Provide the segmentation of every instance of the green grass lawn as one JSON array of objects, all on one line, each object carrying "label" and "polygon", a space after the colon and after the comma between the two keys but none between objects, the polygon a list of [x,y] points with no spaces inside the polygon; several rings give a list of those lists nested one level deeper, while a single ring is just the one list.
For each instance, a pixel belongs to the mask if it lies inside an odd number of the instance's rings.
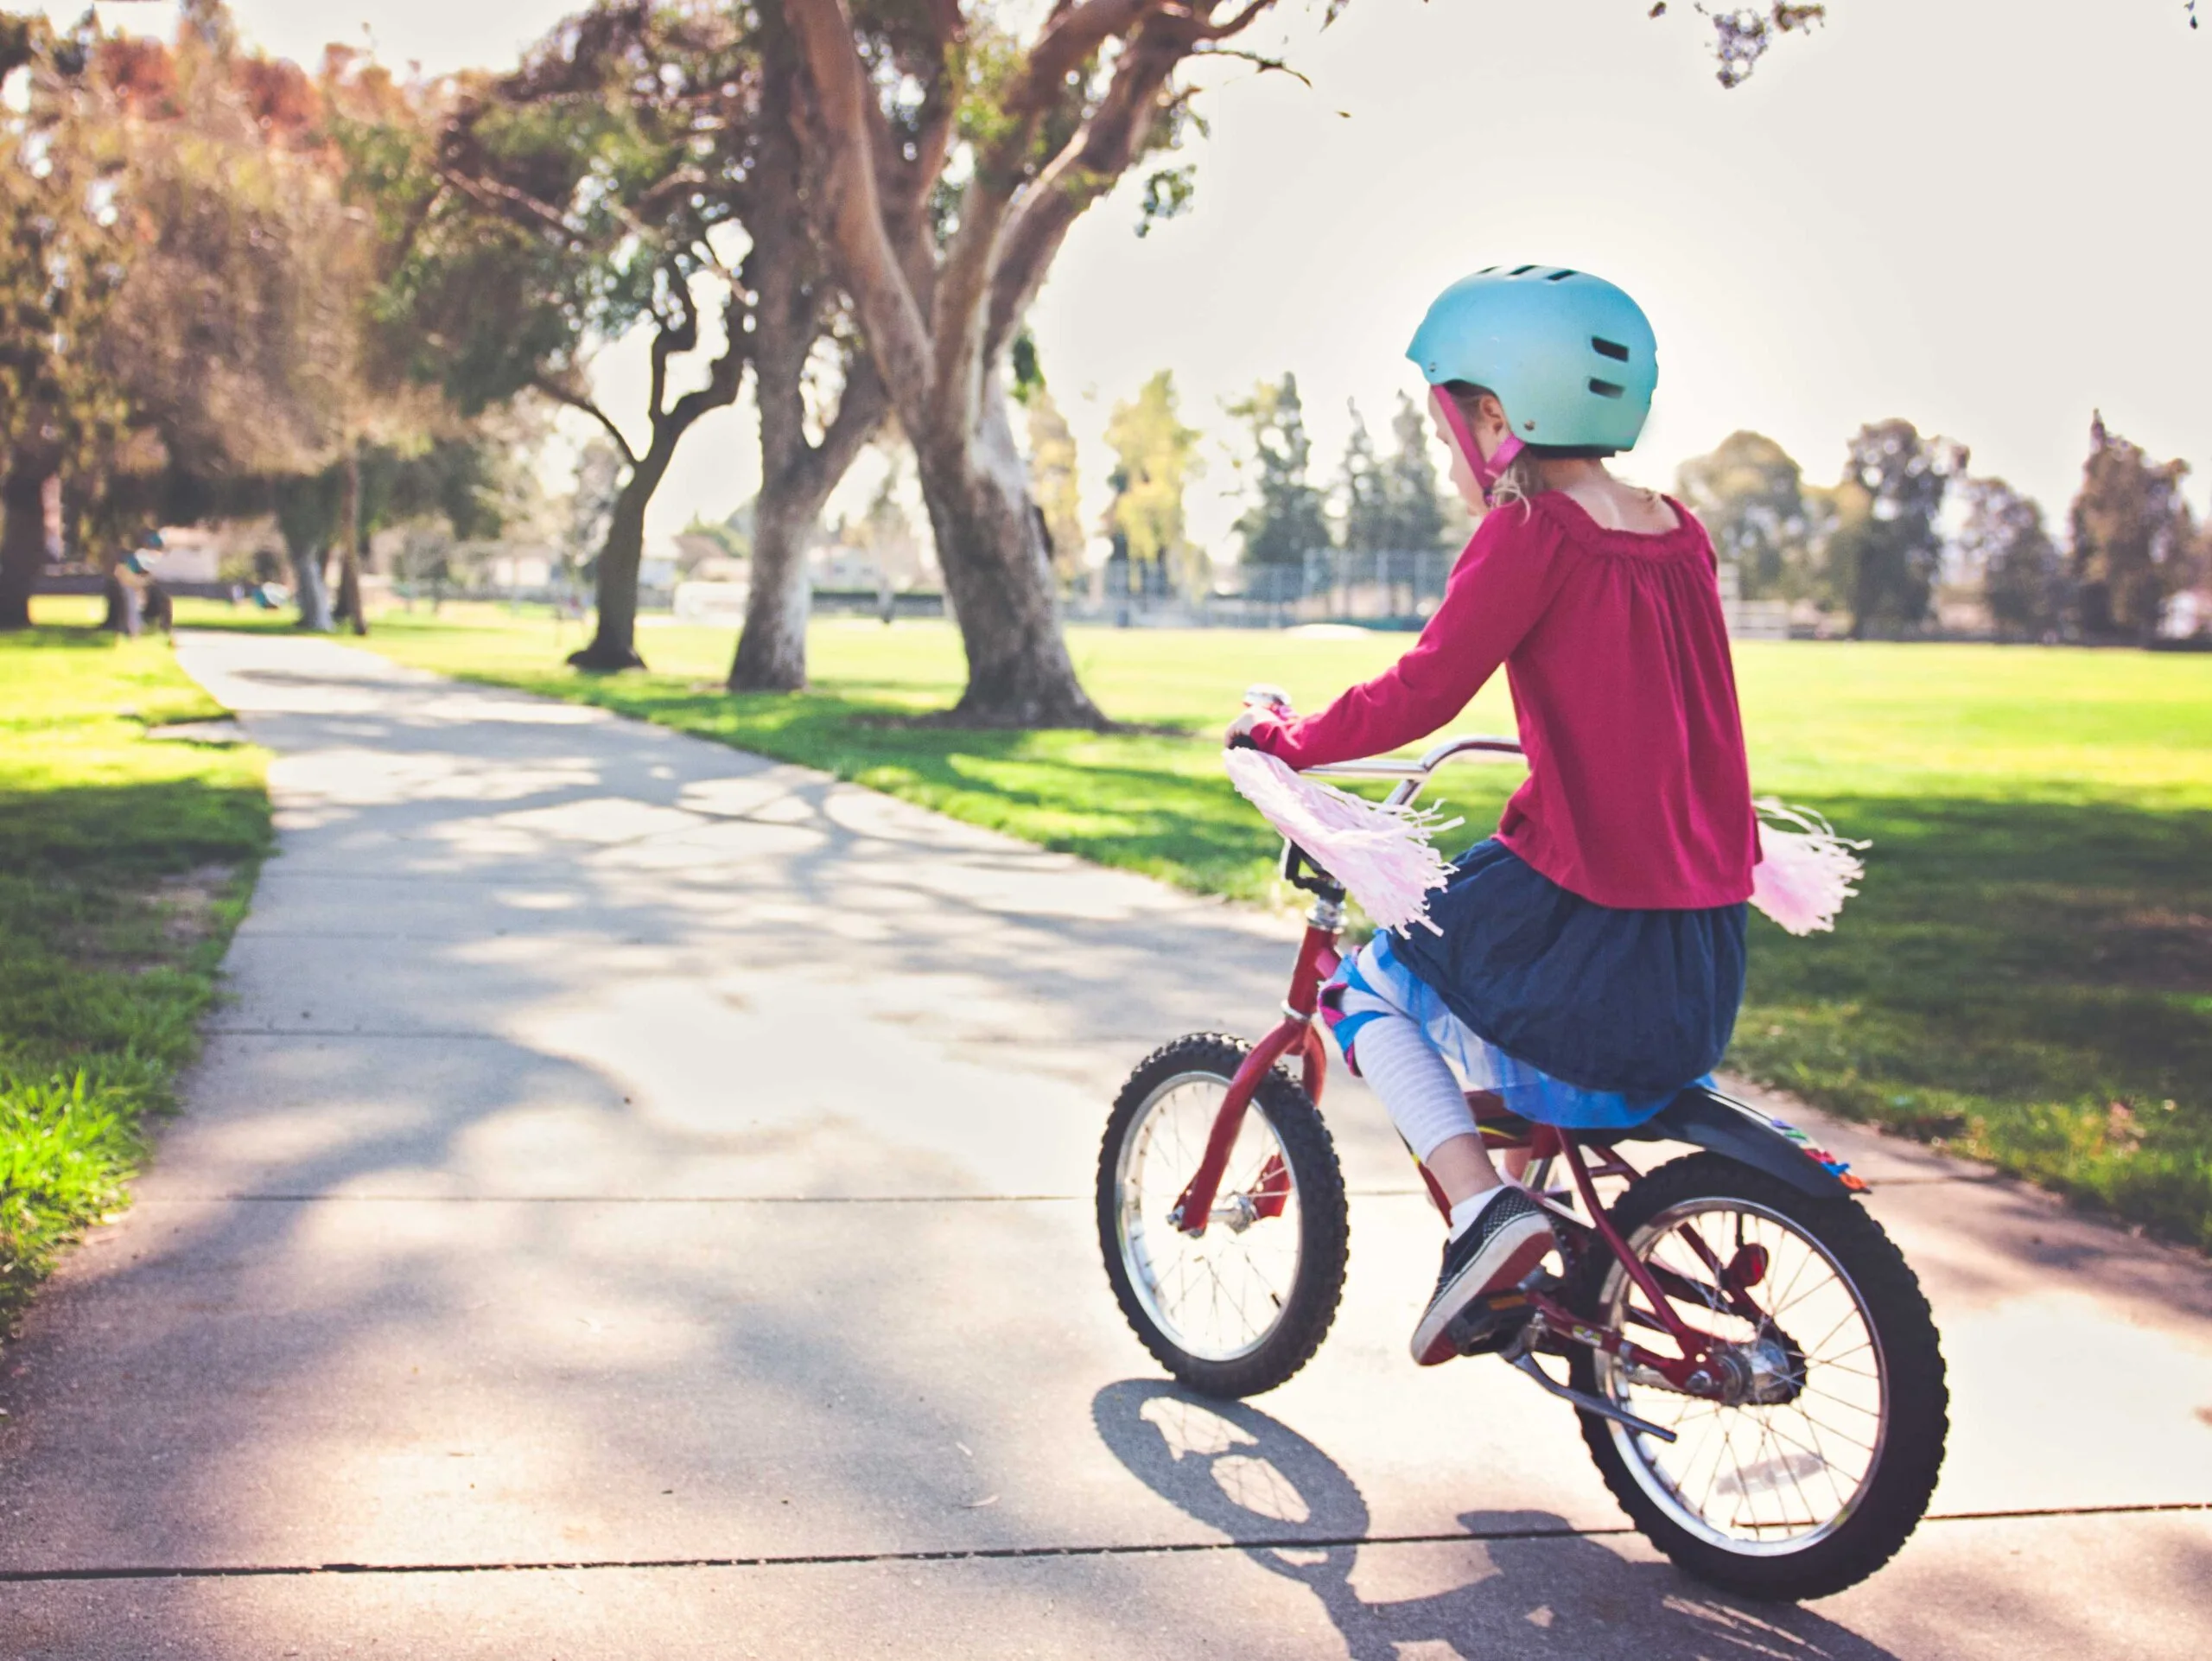
[{"label": "green grass lawn", "polygon": [[197,1021],[214,997],[216,970],[267,843],[269,818],[260,751],[149,739],[150,727],[222,714],[177,667],[166,641],[118,642],[88,629],[51,627],[0,637],[0,1331],[16,1311],[69,1234],[115,1204],[141,1151],[144,1120],[169,1105],[175,1074],[195,1049]]},{"label": "green grass lawn", "polygon": [[[1795,941],[1756,919],[1751,983],[1731,1065],[1831,1109],[1978,1155],[2177,1238],[2212,1246],[2212,657],[1956,646],[1745,643],[1738,657],[1756,786],[1821,808],[1847,833],[1872,839],[1869,879],[1834,935]],[[1253,679],[1282,683],[1306,709],[1384,665],[1410,642],[1403,634],[1342,640],[1236,632],[1071,631],[1070,644],[1089,687],[1110,715],[1170,734],[984,733],[912,728],[896,717],[950,703],[962,683],[957,637],[943,625],[822,622],[810,642],[817,690],[801,697],[730,697],[719,690],[733,641],[728,631],[671,627],[640,631],[650,674],[582,678],[559,666],[578,629],[487,607],[383,617],[370,645],[410,664],[578,700],[799,762],[1033,841],[1213,893],[1266,901],[1275,841],[1221,776],[1213,736]],[[1471,767],[1452,777],[1443,794],[1468,818],[1468,841],[1493,822],[1513,775]],[[1510,706],[1501,686],[1487,690],[1457,727],[1510,732]]]}]

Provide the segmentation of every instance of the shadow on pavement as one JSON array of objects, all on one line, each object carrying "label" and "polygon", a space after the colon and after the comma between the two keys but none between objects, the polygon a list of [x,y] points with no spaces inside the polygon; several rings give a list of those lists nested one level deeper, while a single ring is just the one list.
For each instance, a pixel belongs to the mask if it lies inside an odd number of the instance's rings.
[{"label": "shadow on pavement", "polygon": [[[1463,1512],[1466,1542],[1370,1542],[1370,1511],[1352,1478],[1313,1442],[1249,1403],[1200,1400],[1166,1381],[1125,1380],[1106,1386],[1093,1398],[1093,1422],[1108,1449],[1145,1485],[1202,1524],[1223,1532],[1262,1569],[1305,1585],[1322,1604],[1356,1661],[1391,1661],[1408,1653],[1488,1657],[1503,1652],[1644,1661],[1707,1661],[1732,1656],[1792,1657],[1814,1661],[1880,1661],[1892,1653],[1802,1607],[1740,1601],[1701,1586],[1667,1564],[1629,1562],[1548,1511]],[[1391,1577],[1363,1572],[1362,1550],[1375,1556],[1393,1552],[1450,1553],[1451,1588],[1414,1596],[1370,1595],[1362,1586]]]}]

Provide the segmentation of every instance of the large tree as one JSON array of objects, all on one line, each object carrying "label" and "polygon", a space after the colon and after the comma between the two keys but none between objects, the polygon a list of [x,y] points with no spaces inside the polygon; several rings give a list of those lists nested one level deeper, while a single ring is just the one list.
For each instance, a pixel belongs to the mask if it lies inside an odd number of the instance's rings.
[{"label": "large tree", "polygon": [[[272,478],[321,473],[343,453],[347,435],[382,424],[391,410],[371,385],[366,303],[374,289],[373,231],[343,198],[344,164],[327,139],[317,89],[295,66],[244,52],[219,0],[187,4],[175,43],[102,33],[90,18],[65,37],[46,36],[10,137],[31,143],[41,211],[12,243],[3,279],[20,287],[28,270],[40,268],[49,328],[33,329],[19,300],[8,355],[29,398],[0,400],[34,418],[9,446],[9,491],[40,499],[43,528],[26,538],[27,512],[15,512],[6,614],[20,623],[29,576],[54,536],[55,483],[67,472],[66,502],[79,540],[131,541],[148,519],[265,510]],[[22,180],[0,169],[0,200],[21,206]]]},{"label": "large tree", "polygon": [[1677,471],[1677,489],[1684,501],[1707,525],[1720,558],[1736,566],[1743,598],[1796,598],[1811,592],[1816,579],[1810,567],[1813,527],[1799,465],[1772,438],[1741,430],[1730,435],[1712,453],[1685,461]]},{"label": "large tree", "polygon": [[[406,254],[391,283],[394,323],[416,339],[415,370],[472,413],[532,390],[594,419],[621,456],[626,472],[597,563],[598,615],[594,638],[569,659],[582,667],[612,671],[641,665],[633,636],[645,513],[684,436],[705,415],[735,401],[750,346],[747,293],[732,262],[738,238],[734,184],[741,171],[760,88],[760,60],[744,29],[718,5],[600,4],[557,27],[511,76],[471,84],[421,165],[396,165],[386,208],[410,220]],[[650,366],[641,445],[594,396],[586,373],[594,351],[637,330],[646,335]],[[711,349],[702,376],[689,360]]]},{"label": "large tree", "polygon": [[[803,554],[829,495],[882,423],[888,404],[876,367],[854,340],[842,300],[819,258],[803,210],[801,165],[791,105],[798,74],[790,37],[772,10],[759,22],[766,71],[740,212],[753,241],[742,273],[753,287],[753,354],[763,480],[754,509],[747,613],[727,683],[733,690],[797,690],[806,682],[805,639],[811,589]],[[820,413],[818,433],[809,434],[810,402]]]},{"label": "large tree", "polygon": [[1110,415],[1105,438],[1116,460],[1109,481],[1113,493],[1106,514],[1106,529],[1116,551],[1128,562],[1133,589],[1138,568],[1158,566],[1166,579],[1188,593],[1204,576],[1198,552],[1188,538],[1185,512],[1185,487],[1198,469],[1198,433],[1180,421],[1172,372],[1163,369],[1148,379],[1134,398],[1116,404]]},{"label": "large tree", "polygon": [[[1058,0],[1027,40],[1016,38],[994,10],[950,0],[780,0],[804,65],[798,129],[810,162],[812,213],[910,442],[969,665],[969,684],[951,718],[980,725],[1097,725],[1103,718],[1079,684],[1062,639],[1047,551],[1007,408],[1006,353],[1053,258],[1076,220],[1145,154],[1174,137],[1187,99],[1175,75],[1194,55],[1220,49],[1271,6],[1272,0]],[[1163,189],[1154,203],[1171,210],[1180,198]]]},{"label": "large tree", "polygon": [[1382,465],[1383,495],[1389,516],[1391,537],[1402,549],[1418,552],[1465,542],[1472,526],[1462,501],[1441,487],[1431,444],[1431,425],[1423,408],[1402,391],[1391,424],[1395,447]]},{"label": "large tree", "polygon": [[116,154],[112,99],[89,62],[97,37],[57,37],[42,20],[0,16],[0,74],[22,92],[0,111],[0,629],[29,627],[30,596],[41,570],[59,553],[60,494],[65,471],[92,461],[123,430],[128,403],[98,360],[95,344],[114,307],[128,250],[129,234],[110,198]]},{"label": "large tree", "polygon": [[1030,481],[1052,566],[1063,585],[1073,584],[1087,571],[1086,538],[1080,522],[1080,483],[1076,440],[1047,383],[1039,361],[1033,340],[1026,334],[1016,339],[1011,355],[1014,398],[1025,410]]},{"label": "large tree", "polygon": [[1430,446],[1428,423],[1412,398],[1402,392],[1390,425],[1395,446],[1388,456],[1379,455],[1357,405],[1351,407],[1352,429],[1339,470],[1338,491],[1344,546],[1347,551],[1376,554],[1424,554],[1438,550],[1447,543],[1451,529]]},{"label": "large tree", "polygon": [[[1094,725],[1102,718],[1078,683],[1062,640],[1048,562],[1006,403],[1005,354],[1052,260],[1076,220],[1148,155],[1174,143],[1190,111],[1189,66],[1212,55],[1255,56],[1237,43],[1276,0],[1055,0],[1033,11],[1034,29],[1017,35],[1010,10],[975,0],[772,0],[791,22],[803,68],[799,128],[810,165],[810,209],[912,445],[968,658],[969,683],[950,718],[979,725]],[[1774,4],[1738,9],[1714,21],[1724,82],[1733,86],[1777,35],[1815,21],[1821,7]],[[1148,213],[1178,212],[1189,199],[1186,168],[1156,171],[1144,195]],[[1334,19],[1345,0],[1329,0],[1324,20]]]},{"label": "large tree", "polygon": [[1956,549],[1967,574],[1978,579],[1993,625],[2000,635],[2013,639],[2042,640],[2054,637],[2068,622],[2071,597],[2064,559],[2048,531],[2042,506],[1999,478],[1970,478],[1961,486],[1967,512],[1956,539]]},{"label": "large tree", "polygon": [[[569,660],[601,671],[636,666],[637,582],[646,512],[686,435],[705,416],[735,401],[749,365],[759,411],[763,480],[755,511],[752,595],[728,683],[740,690],[791,690],[804,684],[807,588],[800,554],[825,498],[879,424],[886,404],[872,366],[855,347],[804,225],[787,46],[776,21],[711,0],[602,0],[556,28],[513,75],[474,86],[450,123],[431,168],[399,293],[428,346],[421,365],[471,409],[531,389],[593,418],[622,460],[624,474],[594,567],[598,601],[595,636]],[[651,368],[641,443],[593,391],[588,369],[597,351],[637,329],[646,334]],[[713,357],[684,385],[693,353]]]},{"label": "large tree", "polygon": [[1916,628],[1927,620],[1945,544],[1936,522],[1950,481],[1962,475],[1968,458],[1966,448],[1941,438],[1923,436],[1910,421],[1892,419],[1863,427],[1851,442],[1842,479],[1831,496],[1836,519],[1825,546],[1826,579],[1833,596],[1849,608],[1853,639]]},{"label": "large tree", "polygon": [[[362,54],[333,51],[316,81],[291,63],[244,52],[223,9],[209,3],[187,21],[168,67],[165,118],[130,121],[129,200],[141,234],[120,298],[129,324],[105,331],[102,352],[130,393],[135,419],[160,436],[169,472],[225,499],[233,512],[248,499],[280,500],[280,523],[296,531],[306,503],[336,493],[333,530],[308,551],[289,534],[303,627],[327,630],[332,619],[322,567],[332,547],[340,553],[340,610],[358,633],[366,631],[359,526],[359,449],[377,442],[420,447],[440,416],[434,398],[402,383],[372,322],[382,252],[377,219],[360,210],[346,130],[411,119],[414,105],[385,70]],[[160,48],[136,41],[135,54],[150,62]]]},{"label": "large tree", "polygon": [[1355,400],[1348,403],[1351,428],[1338,470],[1337,490],[1342,545],[1349,552],[1371,553],[1388,550],[1393,535],[1383,473],[1372,436]]},{"label": "large tree", "polygon": [[2072,568],[2081,629],[2088,639],[2149,640],[2155,635],[2166,599],[2194,580],[2190,557],[2194,539],[2191,514],[2180,489],[2189,467],[2183,461],[2152,462],[2141,448],[2109,431],[2098,412],[2092,420],[2090,453],[2085,463],[2082,484],[2071,509]]},{"label": "large tree", "polygon": [[1323,493],[1311,480],[1312,445],[1294,375],[1286,372],[1278,383],[1261,382],[1246,398],[1229,404],[1225,412],[1250,428],[1253,500],[1235,526],[1243,540],[1243,563],[1248,566],[1303,570],[1307,557],[1332,547]]}]

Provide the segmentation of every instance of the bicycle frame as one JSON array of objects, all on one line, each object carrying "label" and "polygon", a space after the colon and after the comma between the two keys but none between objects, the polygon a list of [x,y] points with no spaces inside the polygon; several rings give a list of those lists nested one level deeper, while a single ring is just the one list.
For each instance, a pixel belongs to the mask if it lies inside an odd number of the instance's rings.
[{"label": "bicycle frame", "polygon": [[[1525,1136],[1500,1123],[1494,1111],[1484,1141],[1493,1149],[1527,1149],[1536,1178],[1530,1185],[1575,1251],[1601,1249],[1620,1263],[1654,1314],[1637,1318],[1662,1329],[1679,1353],[1666,1356],[1637,1344],[1620,1331],[1597,1328],[1541,1289],[1521,1294],[1552,1335],[1660,1373],[1676,1387],[1695,1395],[1718,1392],[1711,1338],[1682,1321],[1662,1282],[1709,1306],[1758,1321],[1762,1314],[1748,1292],[1764,1276],[1764,1266],[1720,1261],[1700,1240],[1692,1240],[1714,1277],[1710,1288],[1644,1263],[1616,1229],[1595,1188],[1599,1178],[1640,1175],[1609,1141],[1542,1124],[1526,1125]],[[1169,1215],[1173,1225],[1195,1238],[1205,1233],[1247,1105],[1267,1072],[1295,1053],[1306,1095],[1319,1106],[1326,1080],[1327,1053],[1314,1024],[1320,989],[1340,965],[1344,889],[1287,842],[1282,867],[1287,881],[1314,894],[1278,1023],[1250,1050],[1223,1098],[1197,1169]],[[1465,755],[1517,757],[1522,753],[1514,741],[1491,736],[1447,740],[1415,761],[1361,760],[1312,768],[1308,776],[1395,780],[1390,804],[1408,804],[1444,763]],[[1587,1222],[1543,1192],[1554,1160],[1565,1162]],[[1432,1200],[1448,1219],[1450,1204],[1432,1174],[1416,1161]]]}]

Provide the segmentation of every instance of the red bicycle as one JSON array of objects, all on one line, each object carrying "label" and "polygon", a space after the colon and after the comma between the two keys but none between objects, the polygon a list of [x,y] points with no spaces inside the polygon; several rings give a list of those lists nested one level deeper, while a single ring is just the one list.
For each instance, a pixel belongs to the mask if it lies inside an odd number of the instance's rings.
[{"label": "red bicycle", "polygon": [[[1525,1186],[1553,1215],[1560,1250],[1516,1289],[1470,1308],[1452,1330],[1461,1354],[1496,1353],[1579,1411],[1584,1439],[1609,1488],[1642,1533],[1690,1574],[1753,1597],[1817,1598],[1859,1581],[1894,1556],[1923,1515],[1942,1461],[1948,1397],[1937,1333],[1916,1276],[1881,1227],[1854,1199],[1866,1185],[1786,1123],[1707,1089],[1692,1088],[1633,1130],[1564,1131],[1502,1111],[1490,1095],[1471,1097],[1488,1145],[1526,1158]],[[1109,1279],[1126,1318],[1151,1353],[1184,1384],[1205,1395],[1242,1398],[1281,1385],[1313,1358],[1333,1321],[1349,1251],[1346,1193],[1332,1137],[1319,1111],[1328,1063],[1314,1021],[1319,990],[1338,964],[1344,889],[1294,843],[1285,843],[1282,875],[1314,898],[1278,1025],[1255,1044],[1217,1033],[1183,1036],[1145,1058],[1122,1087],[1109,1120],[1096,1181],[1097,1224]],[[1444,764],[1462,756],[1517,757],[1511,741],[1470,736],[1445,741],[1416,761],[1368,760],[1313,769],[1315,774],[1395,780],[1391,800],[1409,803]],[[1646,1142],[1686,1143],[1696,1150],[1643,1172],[1622,1145]]]}]

